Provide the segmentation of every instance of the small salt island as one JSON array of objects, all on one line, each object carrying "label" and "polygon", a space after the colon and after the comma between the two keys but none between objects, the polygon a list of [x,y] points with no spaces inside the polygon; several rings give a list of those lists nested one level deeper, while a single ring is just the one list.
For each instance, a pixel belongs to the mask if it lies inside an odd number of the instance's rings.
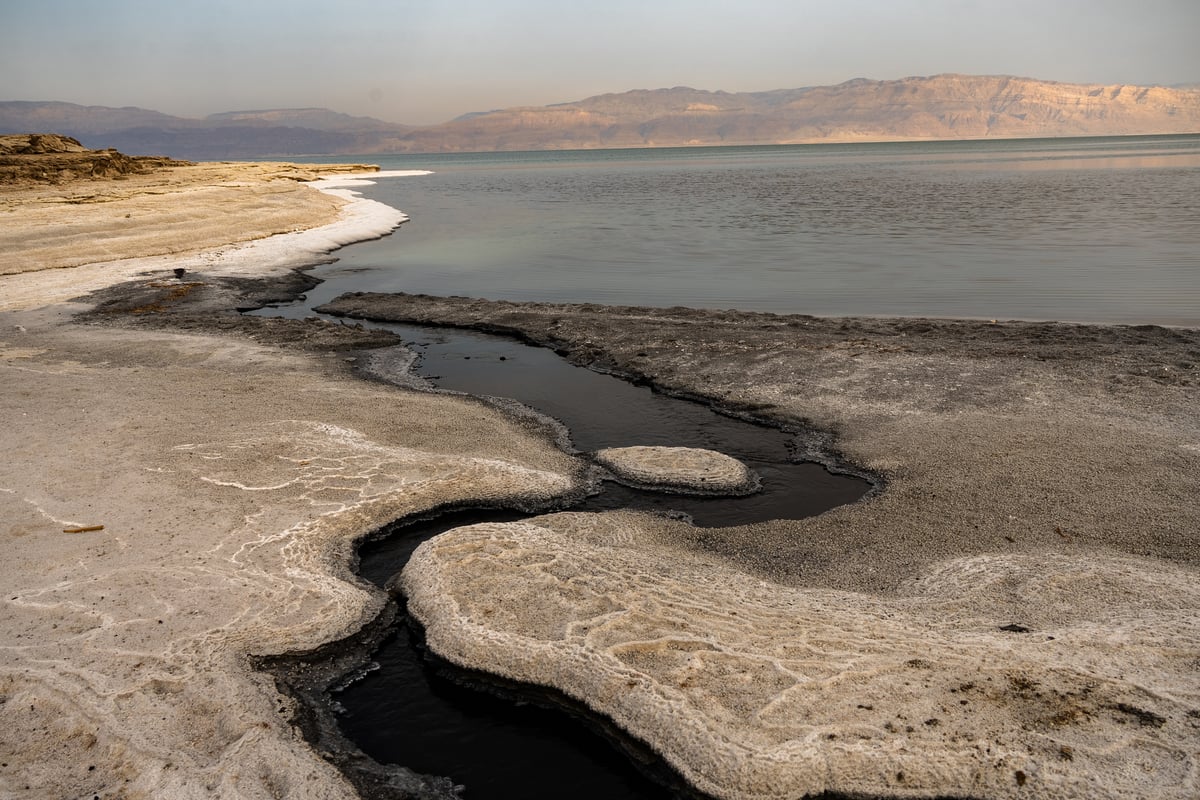
[{"label": "small salt island", "polygon": [[735,495],[752,493],[760,487],[759,479],[745,464],[730,456],[712,450],[690,447],[631,446],[605,449],[595,452],[595,459],[618,479],[640,486],[706,494]]}]

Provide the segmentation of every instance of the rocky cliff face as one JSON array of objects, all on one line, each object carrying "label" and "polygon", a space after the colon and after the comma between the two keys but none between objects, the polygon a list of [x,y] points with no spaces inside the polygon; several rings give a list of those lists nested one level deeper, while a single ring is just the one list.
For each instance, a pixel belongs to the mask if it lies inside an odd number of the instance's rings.
[{"label": "rocky cliff face", "polygon": [[126,175],[148,173],[163,167],[184,165],[190,163],[157,157],[131,157],[114,150],[89,150],[74,138],[55,134],[0,135],[0,185],[35,183],[61,183],[84,177],[99,178],[113,178]]},{"label": "rocky cliff face", "polygon": [[[80,137],[87,145],[139,152],[166,152],[194,159],[248,158],[309,153],[426,152],[785,143],[917,139],[1004,138],[1185,133],[1200,132],[1200,88],[1068,84],[1005,76],[948,75],[883,81],[856,79],[839,85],[747,93],[714,92],[682,87],[608,94],[554,106],[514,108],[468,114],[441,125],[416,128],[317,109],[293,109],[217,114],[202,120],[176,118],[141,109],[107,109],[58,103],[0,103],[0,132],[55,129]],[[33,124],[52,119],[55,125]]]}]

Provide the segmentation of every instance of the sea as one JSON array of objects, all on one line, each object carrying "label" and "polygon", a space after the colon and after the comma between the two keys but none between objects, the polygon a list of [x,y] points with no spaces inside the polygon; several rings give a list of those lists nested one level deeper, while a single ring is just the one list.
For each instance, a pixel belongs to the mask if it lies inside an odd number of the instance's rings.
[{"label": "sea", "polygon": [[1200,326],[1200,135],[917,142],[315,157],[306,161],[364,161],[395,170],[429,170],[433,174],[381,179],[361,193],[405,211],[411,219],[391,236],[338,251],[338,263],[314,273],[332,283],[321,292],[331,297],[344,291],[396,291],[497,299],[733,309],[819,315],[918,316]]}]

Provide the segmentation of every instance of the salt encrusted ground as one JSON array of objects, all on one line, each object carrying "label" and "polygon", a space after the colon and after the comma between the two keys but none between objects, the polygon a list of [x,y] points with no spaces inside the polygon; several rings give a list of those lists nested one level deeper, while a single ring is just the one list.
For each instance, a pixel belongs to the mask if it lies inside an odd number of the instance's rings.
[{"label": "salt encrusted ground", "polygon": [[553,347],[575,360],[780,422],[814,421],[848,459],[885,477],[879,496],[814,518],[698,531],[679,522],[629,515],[563,515],[448,532],[420,548],[404,573],[403,585],[435,651],[460,664],[558,688],[587,703],[659,749],[692,783],[720,797],[794,797],[827,791],[869,796],[1060,797],[1195,797],[1200,766],[1200,542],[1200,331],[1039,323],[791,317],[749,313],[493,302],[455,298],[351,294],[323,308],[352,316],[506,330]]},{"label": "salt encrusted ground", "polygon": [[[890,796],[1195,797],[1200,729],[1198,554],[1200,454],[1196,331],[920,320],[830,320],[735,313],[356,297],[339,304],[343,311],[518,331],[587,362],[780,421],[814,420],[847,457],[887,478],[886,489],[874,499],[809,520],[775,522],[714,531],[629,513],[563,514],[451,532],[422,547],[403,579],[434,648],[451,660],[571,692],[650,742],[702,789],[727,797],[791,796],[823,790]],[[0,624],[0,791],[7,796],[350,797],[353,789],[297,735],[289,705],[249,656],[312,646],[355,630],[383,601],[345,573],[350,540],[391,518],[451,501],[547,498],[570,490],[583,468],[539,436],[480,404],[355,381],[333,336],[316,355],[231,337],[149,328],[69,325],[66,299],[125,279],[167,298],[222,297],[224,279],[278,275],[342,243],[386,232],[402,218],[393,210],[355,202],[358,221],[246,246],[0,276],[0,410],[7,459],[0,465],[3,609]],[[19,202],[6,220],[7,255],[20,261]],[[190,201],[177,192],[146,207],[174,215]],[[239,237],[232,217],[221,235]]]},{"label": "salt encrusted ground", "polygon": [[748,493],[758,488],[758,480],[752,471],[738,460],[722,453],[700,448],[651,446],[630,446],[601,449],[594,454],[596,460],[620,479],[651,487],[709,494],[728,494],[732,495]]},{"label": "salt encrusted ground", "polygon": [[[5,555],[0,568],[0,797],[26,798],[351,797],[356,793],[339,772],[314,752],[292,724],[294,705],[279,694],[271,678],[254,670],[250,656],[307,648],[351,633],[379,612],[384,599],[347,574],[351,540],[401,516],[447,503],[546,498],[569,489],[579,467],[548,442],[476,402],[404,391],[352,378],[334,334],[325,330],[319,355],[215,335],[71,324],[70,315],[87,307],[62,300],[129,277],[153,293],[201,295],[227,278],[285,273],[296,263],[311,263],[338,245],[388,232],[403,218],[396,210],[369,202],[335,203],[289,181],[299,192],[317,195],[307,224],[340,217],[334,224],[240,246],[0,276],[0,443],[0,535]],[[208,188],[203,178],[199,187],[185,181],[158,202],[169,217],[213,210],[188,204]],[[79,261],[112,255],[81,237]],[[8,221],[9,260],[19,264],[21,237]],[[237,215],[224,218],[225,237],[240,238]],[[252,176],[233,194],[267,192]],[[414,776],[409,785],[446,793]],[[181,281],[170,270],[178,265],[189,270]],[[186,235],[169,246],[186,249]]]}]

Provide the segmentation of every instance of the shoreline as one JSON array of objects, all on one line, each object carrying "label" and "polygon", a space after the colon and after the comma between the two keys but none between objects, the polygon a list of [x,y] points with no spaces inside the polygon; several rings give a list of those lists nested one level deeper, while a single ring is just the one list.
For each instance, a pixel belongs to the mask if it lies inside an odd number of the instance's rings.
[{"label": "shoreline", "polygon": [[[1062,340],[1072,325],[794,317],[680,309],[634,309],[409,297],[403,301],[416,317],[517,330],[583,364],[642,377],[661,387],[835,433],[839,448],[888,479],[882,495],[809,521],[748,526],[698,538],[683,525],[626,514],[552,515],[523,523],[456,532],[426,548],[404,579],[436,650],[457,663],[564,690],[658,747],[693,782],[714,794],[801,788],[815,757],[827,791],[870,794],[1016,796],[1025,783],[1062,796],[1095,790],[1133,760],[1155,765],[1135,787],[1185,795],[1194,788],[1195,757],[1176,748],[1200,704],[1200,688],[1184,664],[1198,656],[1197,507],[1200,449],[1194,364],[1196,331],[1124,331],[1109,342]],[[362,342],[351,329],[327,330],[321,346],[297,352],[299,322],[274,345],[215,333],[247,281],[286,274],[319,251],[296,256],[293,239],[209,252],[0,277],[0,358],[5,412],[24,423],[1,440],[14,456],[0,473],[8,542],[3,690],[0,786],[17,797],[110,792],[353,797],[351,786],[295,732],[295,709],[246,659],[314,647],[358,630],[384,606],[347,573],[354,541],[390,520],[450,503],[544,500],[570,492],[580,479],[579,464],[515,419],[465,399],[408,392],[356,379],[343,349]],[[615,630],[606,648],[529,629],[563,590],[545,574],[538,598],[516,589],[531,576],[497,559],[493,588],[464,594],[453,547],[478,553],[481,540],[561,560],[586,584],[589,560],[612,576],[680,573],[679,583],[633,591],[616,580],[608,600],[637,610],[703,596],[691,619],[651,617],[686,646],[656,647],[645,629]],[[778,679],[799,669],[783,655],[761,654],[762,629],[837,643],[817,670],[835,690],[814,707],[828,710],[790,756],[782,774],[731,751],[763,752],[764,741],[734,705],[794,702]],[[112,316],[112,325],[72,325],[67,299],[134,277],[169,305],[195,303],[198,332],[180,331],[153,313]],[[474,628],[468,610],[498,591],[512,607],[496,629]],[[882,661],[838,678],[838,659],[857,650]],[[959,691],[970,668],[999,680],[991,693]],[[1096,743],[1123,732],[1127,752],[1105,755]],[[1175,365],[1174,383],[1153,371],[1147,352]],[[898,703],[908,725],[865,714]],[[725,672],[705,652],[713,646],[737,657]],[[349,242],[318,227],[306,242]],[[1079,674],[1092,674],[1094,699],[1079,695]],[[104,523],[102,531],[65,535],[63,528]],[[738,673],[757,676],[736,698]],[[951,712],[968,696],[974,718]],[[1041,639],[1000,630],[1017,624]],[[1148,726],[1118,707],[1143,710]],[[782,695],[753,695],[758,684]]]},{"label": "shoreline", "polygon": [[[457,529],[421,546],[404,572],[401,586],[435,653],[455,664],[561,690],[650,744],[698,788],[717,797],[834,795],[1019,797],[1029,790],[1060,797],[1189,796],[1200,688],[1190,661],[1200,652],[1200,630],[1189,620],[1200,609],[1199,546],[1200,436],[1195,356],[1200,350],[1200,330],[926,319],[836,318],[350,293],[320,308],[346,317],[461,327],[510,335],[556,350],[573,362],[778,421],[806,423],[835,437],[835,450],[887,481],[879,496],[822,515],[701,532],[671,521],[561,513],[513,524]],[[1130,760],[1146,765],[1143,779],[1124,774]]]},{"label": "shoreline", "polygon": [[[14,424],[0,438],[11,457],[0,468],[1,535],[8,544],[0,666],[0,794],[17,797],[117,794],[124,796],[357,797],[349,782],[301,737],[293,720],[302,710],[251,663],[270,655],[312,648],[358,630],[384,607],[386,598],[349,574],[354,541],[395,519],[452,503],[541,501],[569,491],[581,478],[578,466],[519,422],[468,400],[410,393],[351,377],[354,348],[393,343],[346,326],[250,320],[250,336],[233,311],[244,292],[359,236],[386,234],[395,224],[363,228],[370,215],[257,245],[1,277],[0,405]],[[127,286],[158,298],[97,325],[73,320],[90,302],[67,300],[133,276]],[[204,322],[204,331],[124,324],[162,321],[159,309],[185,299]],[[411,786],[450,797],[438,780],[408,774]],[[400,211],[370,203],[364,208],[399,219]]]},{"label": "shoreline", "polygon": [[[385,236],[408,219],[402,212],[387,205],[360,197],[353,189],[369,176],[382,177],[415,173],[410,171],[352,173],[342,176],[326,174],[321,178],[321,165],[302,173],[314,179],[306,184],[327,199],[309,209],[312,224],[289,223],[299,228],[286,234],[259,235],[258,229],[215,247],[196,248],[185,230],[183,237],[149,243],[141,252],[126,252],[116,258],[68,256],[65,264],[20,269],[21,251],[14,247],[5,254],[5,268],[0,270],[6,292],[0,300],[0,311],[28,309],[43,301],[64,302],[82,294],[154,271],[167,272],[177,268],[229,276],[272,277],[299,268],[328,263],[330,253],[346,245]],[[151,201],[163,205],[188,202],[186,187],[175,195]],[[226,212],[225,226],[235,224],[240,213],[253,213],[236,205]],[[28,222],[19,215],[8,220],[16,231],[21,225],[45,225],[40,216]],[[125,210],[119,198],[108,216],[120,216]],[[62,236],[75,241],[81,236],[68,228]],[[309,190],[292,178],[283,178],[305,193]],[[338,165],[328,165],[331,171],[338,171]],[[71,264],[82,257],[87,263]],[[165,248],[178,252],[153,252]]]},{"label": "shoreline", "polygon": [[[1129,424],[1164,426],[1175,436],[1170,449],[1200,454],[1200,432],[1189,414],[1200,393],[1200,365],[1186,360],[1200,352],[1200,329],[1063,323],[891,317],[825,317],[749,312],[502,301],[355,291],[319,307],[322,312],[347,318],[454,327],[506,336],[553,350],[574,364],[654,386],[657,391],[708,404],[768,425],[791,425],[832,443],[832,452],[890,484],[904,472],[860,443],[868,435],[853,428],[894,415],[931,417],[931,425],[982,412],[1015,423],[1030,409],[1044,412],[1043,426],[1052,423],[1049,392],[1088,388],[1096,395],[1084,397],[1089,417],[1102,407],[1125,416],[1143,404],[1152,414],[1138,414]],[[1200,561],[1200,548],[1186,538],[1187,524],[1172,522],[1179,556]],[[1188,519],[1200,519],[1195,508],[1170,509]],[[1048,456],[1070,462],[1082,454],[1062,451]],[[1069,471],[1054,482],[1070,481],[1079,474]],[[847,370],[863,373],[849,383]],[[1136,535],[1126,539],[1131,548],[1139,542]],[[773,380],[745,381],[760,374]]]}]

